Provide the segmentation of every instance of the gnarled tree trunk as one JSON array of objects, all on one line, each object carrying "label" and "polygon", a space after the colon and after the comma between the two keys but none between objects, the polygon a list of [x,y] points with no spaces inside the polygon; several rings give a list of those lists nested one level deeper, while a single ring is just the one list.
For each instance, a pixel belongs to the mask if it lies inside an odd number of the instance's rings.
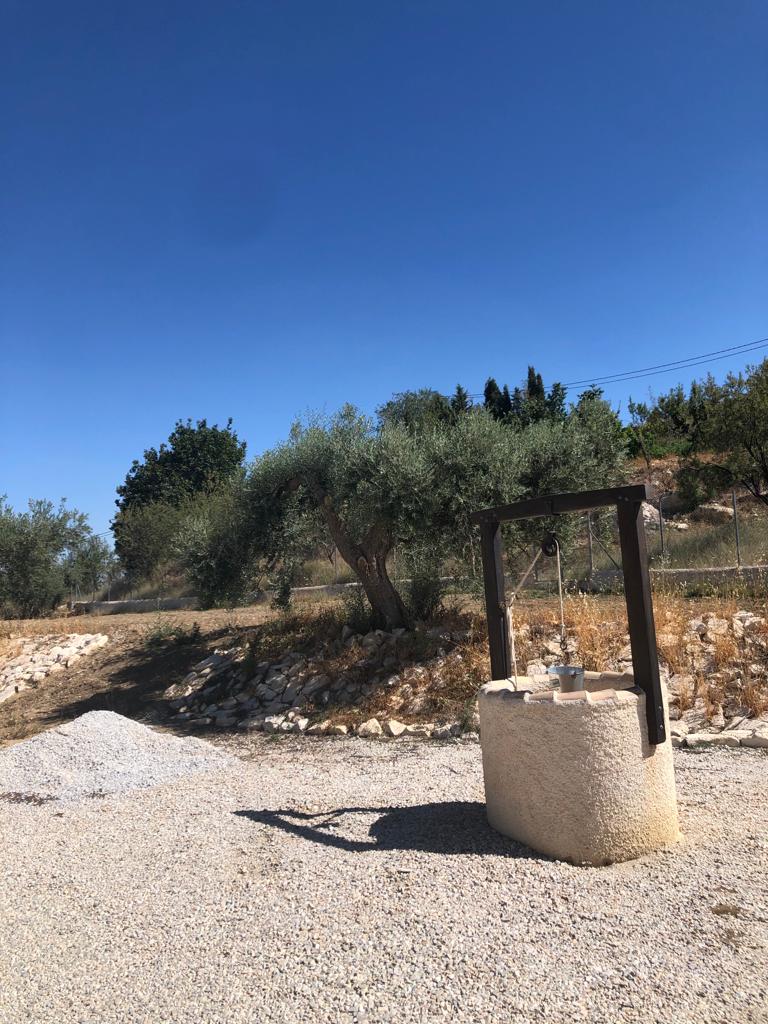
[{"label": "gnarled tree trunk", "polygon": [[331,498],[315,487],[313,493],[336,546],[342,557],[357,575],[368,599],[378,625],[389,630],[408,625],[408,616],[404,604],[387,573],[386,558],[392,546],[391,537],[380,528],[372,528],[359,544],[350,537],[345,525],[334,509]]},{"label": "gnarled tree trunk", "polygon": [[386,568],[386,551],[370,554],[361,553],[355,568],[379,624],[389,630],[407,625],[407,614],[401,598],[389,577]]}]

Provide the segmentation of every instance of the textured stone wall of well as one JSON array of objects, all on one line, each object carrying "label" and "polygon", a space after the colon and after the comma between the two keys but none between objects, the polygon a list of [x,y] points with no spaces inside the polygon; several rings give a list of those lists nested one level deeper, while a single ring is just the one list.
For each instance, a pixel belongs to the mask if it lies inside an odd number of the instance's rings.
[{"label": "textured stone wall of well", "polygon": [[495,829],[549,856],[579,864],[599,865],[630,859],[659,849],[680,840],[671,745],[670,741],[654,746],[648,743],[644,695],[627,675],[589,673],[585,690],[566,694],[551,690],[530,692],[505,681],[486,684],[481,690],[479,700],[482,753],[488,821]]}]

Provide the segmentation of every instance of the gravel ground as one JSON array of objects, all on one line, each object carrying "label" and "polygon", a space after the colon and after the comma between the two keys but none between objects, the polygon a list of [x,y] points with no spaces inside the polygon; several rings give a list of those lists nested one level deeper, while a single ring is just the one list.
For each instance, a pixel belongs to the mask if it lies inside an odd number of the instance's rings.
[{"label": "gravel ground", "polygon": [[92,711],[70,722],[0,751],[0,793],[23,795],[66,802],[147,788],[228,764],[233,759],[222,751],[196,738],[182,738],[157,731],[123,716],[107,711]]},{"label": "gravel ground", "polygon": [[670,1024],[768,1022],[768,758],[760,751],[725,750],[675,754],[685,845],[670,852],[607,868],[579,868],[540,858],[493,833],[485,823],[478,745],[257,737],[229,745],[245,759],[230,767],[147,790],[77,802],[1,803],[0,1022],[48,1024],[303,1022],[651,1022]]}]

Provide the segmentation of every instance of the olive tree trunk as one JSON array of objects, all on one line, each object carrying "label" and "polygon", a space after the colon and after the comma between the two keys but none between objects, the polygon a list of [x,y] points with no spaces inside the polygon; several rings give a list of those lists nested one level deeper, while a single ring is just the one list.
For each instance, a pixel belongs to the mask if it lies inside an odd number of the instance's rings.
[{"label": "olive tree trunk", "polygon": [[386,552],[370,554],[361,554],[356,565],[352,566],[356,571],[373,611],[378,624],[389,630],[408,625],[408,616],[403,603],[386,570]]},{"label": "olive tree trunk", "polygon": [[388,630],[408,625],[408,616],[402,600],[387,573],[386,560],[392,546],[392,541],[386,530],[374,526],[359,543],[353,540],[343,522],[334,509],[330,496],[315,491],[316,500],[338,550],[344,560],[356,574],[372,608],[377,625]]}]

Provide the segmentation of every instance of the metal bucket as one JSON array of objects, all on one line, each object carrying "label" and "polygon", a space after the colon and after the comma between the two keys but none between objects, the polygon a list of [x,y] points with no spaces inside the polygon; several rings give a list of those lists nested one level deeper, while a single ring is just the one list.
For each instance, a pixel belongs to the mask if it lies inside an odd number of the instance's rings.
[{"label": "metal bucket", "polygon": [[559,682],[559,688],[561,693],[570,693],[584,690],[584,671],[583,667],[570,666],[566,665],[556,665],[551,667],[547,670],[549,675],[556,676]]}]

